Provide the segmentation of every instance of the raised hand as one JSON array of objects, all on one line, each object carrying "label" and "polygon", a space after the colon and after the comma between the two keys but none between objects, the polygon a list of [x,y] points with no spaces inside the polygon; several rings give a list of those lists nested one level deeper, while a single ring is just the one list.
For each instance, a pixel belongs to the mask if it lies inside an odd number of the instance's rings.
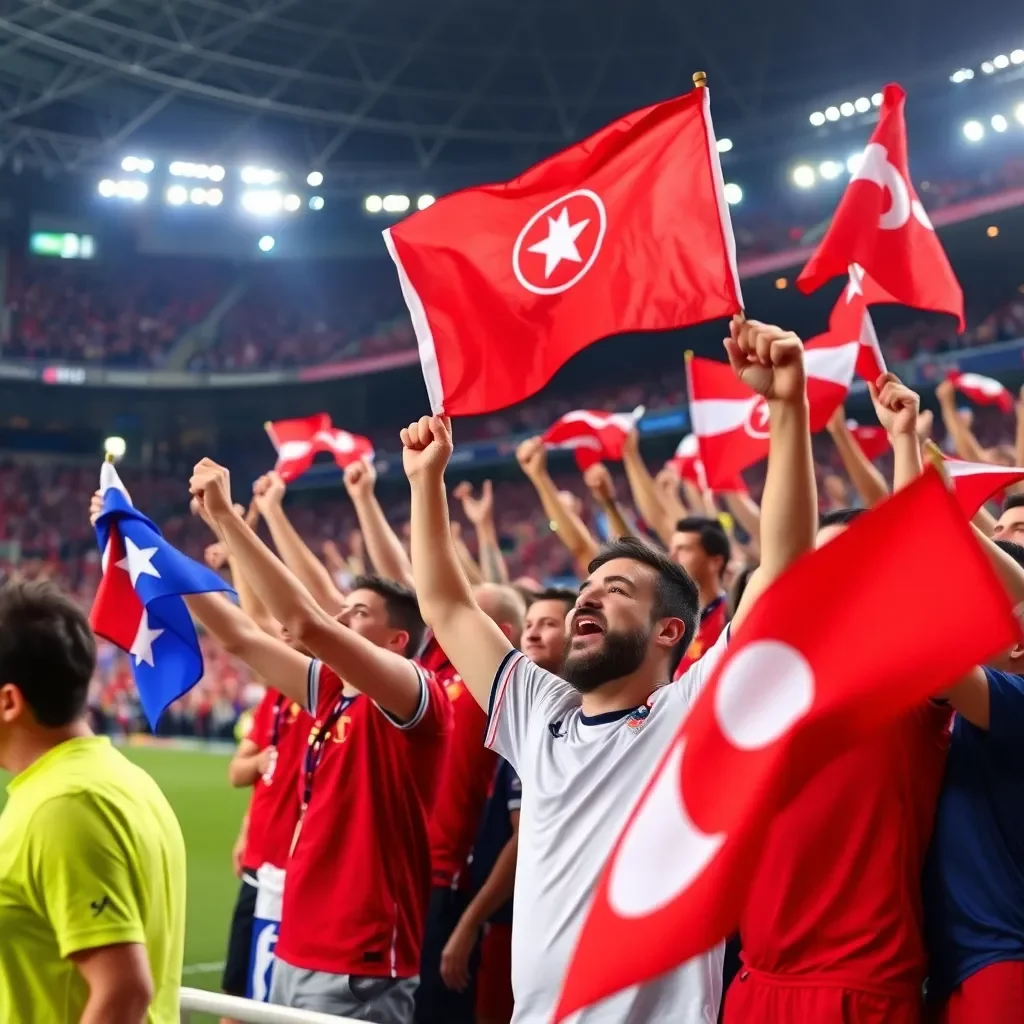
[{"label": "raised hand", "polygon": [[208,516],[214,521],[234,514],[234,507],[231,500],[230,487],[230,478],[228,470],[208,458],[203,458],[194,468],[189,486],[190,492],[196,500],[199,511],[204,517]]},{"label": "raised hand", "polygon": [[220,542],[215,542],[206,546],[203,555],[205,563],[214,571],[218,571],[223,568],[227,560],[227,552],[225,546]]},{"label": "raised hand", "polygon": [[873,383],[869,382],[869,390],[879,422],[891,437],[916,434],[920,400],[918,395],[908,387],[904,385],[894,373],[889,372],[882,375]]},{"label": "raised hand", "polygon": [[546,449],[542,438],[538,436],[525,440],[518,445],[516,452],[516,458],[527,477],[531,480],[535,480],[546,472]]},{"label": "raised hand", "polygon": [[493,488],[491,480],[484,480],[479,498],[474,495],[472,484],[465,482],[460,483],[453,492],[453,496],[461,503],[464,513],[471,524],[477,527],[493,519]]},{"label": "raised hand", "polygon": [[802,342],[796,334],[755,320],[741,320],[734,318],[730,324],[730,336],[723,341],[733,371],[749,387],[769,401],[784,402],[804,402],[806,395],[806,378]]},{"label": "raised hand", "polygon": [[612,503],[615,499],[615,489],[610,473],[604,463],[597,463],[587,468],[583,475],[584,481],[594,498],[600,503]]},{"label": "raised hand", "polygon": [[372,463],[366,460],[360,459],[348,465],[345,469],[343,475],[344,483],[350,498],[354,501],[373,493],[377,477],[376,471]]},{"label": "raised hand", "polygon": [[260,513],[265,516],[281,507],[286,491],[286,485],[284,481],[276,471],[272,471],[258,478],[253,485],[253,498]]},{"label": "raised hand", "polygon": [[102,512],[103,502],[101,492],[98,490],[91,495],[89,510],[89,517],[90,525],[95,527],[96,522]]},{"label": "raised hand", "polygon": [[442,479],[453,449],[450,419],[444,416],[424,416],[401,430],[400,435],[403,446],[403,469],[410,480],[431,478]]}]

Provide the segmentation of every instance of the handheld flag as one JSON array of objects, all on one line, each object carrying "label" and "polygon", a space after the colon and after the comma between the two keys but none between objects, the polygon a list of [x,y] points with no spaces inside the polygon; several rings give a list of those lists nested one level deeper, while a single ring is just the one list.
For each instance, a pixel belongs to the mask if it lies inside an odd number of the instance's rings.
[{"label": "handheld flag", "polygon": [[925,453],[929,461],[943,475],[967,519],[972,519],[983,505],[1006,488],[1024,481],[1024,467],[1012,467],[967,461],[945,456],[934,442],[928,441],[925,445]]},{"label": "handheld flag", "polygon": [[[684,436],[679,443],[672,458],[667,461],[666,465],[672,468],[681,481],[691,483],[703,492],[709,489],[705,468],[699,452],[699,443],[695,434],[691,433]],[[747,493],[747,487],[741,475],[737,473],[733,479],[722,481],[716,489],[723,493]]]},{"label": "handheld flag", "polygon": [[869,461],[873,461],[881,456],[889,450],[891,446],[887,432],[881,426],[861,425],[856,420],[848,419],[846,425],[848,429]]},{"label": "handheld flag", "polygon": [[947,372],[947,379],[962,393],[980,405],[994,405],[1006,414],[1013,412],[1014,402],[1012,394],[998,381],[993,378],[972,372],[951,371]]},{"label": "handheld flag", "polygon": [[508,182],[465,189],[445,197],[383,232],[413,323],[432,412],[465,415],[488,413],[534,395],[577,352],[603,338],[620,332],[658,330],[689,325],[738,313],[742,305],[732,228],[710,112],[710,89],[698,87],[688,94],[624,116],[587,139],[565,149]]},{"label": "handheld flag", "polygon": [[640,405],[630,413],[609,413],[597,411],[579,410],[565,414],[546,431],[542,439],[548,448],[573,449],[578,467],[582,472],[600,461],[621,461],[625,442],[630,432],[643,415],[644,407]]},{"label": "handheld flag", "polygon": [[860,346],[855,367],[857,375],[873,384],[887,369],[869,309],[872,304],[893,303],[897,301],[877,285],[857,263],[850,265],[847,285],[837,300],[830,316],[829,332],[849,340],[857,340]]},{"label": "handheld flag", "polygon": [[906,94],[900,86],[891,83],[884,88],[879,121],[820,245],[797,279],[797,286],[806,295],[836,276],[847,274],[851,264],[858,264],[896,301],[912,307],[956,315],[961,332],[965,327],[963,293],[933,226],[913,186],[909,171],[904,109]]},{"label": "handheld flag", "polygon": [[[842,535],[800,559],[767,589],[745,619],[649,781],[611,853],[574,952],[555,1015],[556,1021],[630,986],[646,982],[716,945],[735,928],[754,866],[774,814],[822,766],[958,680],[969,669],[1016,642],[1021,635],[1009,599],[938,474],[932,471],[856,520]],[[959,600],[948,601],[949,580],[955,580]]]},{"label": "handheld flag", "polygon": [[341,469],[360,459],[373,460],[374,448],[369,439],[334,427],[329,414],[321,413],[306,417],[265,423],[265,429],[277,453],[276,471],[286,483],[296,479],[309,469],[317,453],[330,452]]},{"label": "handheld flag", "polygon": [[204,668],[196,630],[181,595],[214,592],[233,592],[229,585],[211,570],[190,559],[169,545],[153,522],[136,510],[112,463],[107,460],[101,470],[100,488],[104,508],[94,527],[102,557],[103,574],[89,618],[94,632],[129,654],[143,710],[153,730],[166,707],[198,683]]}]

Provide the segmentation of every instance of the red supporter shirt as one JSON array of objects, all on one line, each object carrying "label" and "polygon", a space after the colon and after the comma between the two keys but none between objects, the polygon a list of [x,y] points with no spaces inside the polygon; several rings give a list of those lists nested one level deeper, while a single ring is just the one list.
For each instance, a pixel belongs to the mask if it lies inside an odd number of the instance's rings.
[{"label": "red supporter shirt", "polygon": [[714,646],[728,622],[726,596],[722,594],[706,606],[701,613],[696,634],[690,646],[682,659],[673,680],[678,681],[693,664],[700,659],[705,652]]},{"label": "red supporter shirt", "polygon": [[909,714],[882,734],[831,762],[775,817],[755,871],[740,922],[743,961],[754,970],[825,985],[836,985],[895,996],[919,997],[927,966],[922,934],[921,876],[936,808],[949,741],[950,711],[928,704]]},{"label": "red supporter shirt", "polygon": [[488,717],[450,664],[436,675],[444,686],[453,711],[453,731],[441,778],[437,799],[429,823],[429,833],[433,886],[457,888],[459,873],[465,864],[477,836],[498,756],[483,745]]},{"label": "red supporter shirt", "polygon": [[268,688],[254,714],[252,727],[248,736],[261,750],[268,746],[275,746],[277,753],[272,769],[254,783],[249,809],[249,823],[243,865],[253,873],[265,862],[279,868],[285,868],[300,810],[299,780],[309,732],[314,720],[300,705],[290,701],[275,690]]},{"label": "red supporter shirt", "polygon": [[[427,821],[441,772],[451,729],[451,707],[442,686],[421,670],[422,692],[419,708],[409,723],[401,726],[365,696],[342,697],[343,683],[332,669],[314,660],[310,666],[310,708],[315,708],[318,727],[328,724],[320,758],[312,777],[310,797],[288,866],[276,956],[295,967],[327,973],[406,978],[419,974],[421,943],[430,888],[430,867]],[[299,784],[304,792],[309,783],[309,764],[303,761]]]}]

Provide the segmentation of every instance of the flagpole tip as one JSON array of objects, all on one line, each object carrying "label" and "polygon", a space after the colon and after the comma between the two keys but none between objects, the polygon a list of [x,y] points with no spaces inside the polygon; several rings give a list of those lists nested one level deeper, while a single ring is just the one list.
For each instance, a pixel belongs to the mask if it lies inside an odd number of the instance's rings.
[{"label": "flagpole tip", "polygon": [[684,361],[688,364],[693,360],[694,356],[694,351],[689,349],[684,352]]},{"label": "flagpole tip", "polygon": [[106,452],[104,458],[105,463],[113,464],[115,461],[114,455],[110,452]]},{"label": "flagpole tip", "polygon": [[693,84],[695,88],[702,88],[707,86],[707,74],[703,71],[698,71],[692,74],[692,78]]},{"label": "flagpole tip", "polygon": [[272,426],[272,422],[268,420],[264,422],[264,429],[268,431]]}]

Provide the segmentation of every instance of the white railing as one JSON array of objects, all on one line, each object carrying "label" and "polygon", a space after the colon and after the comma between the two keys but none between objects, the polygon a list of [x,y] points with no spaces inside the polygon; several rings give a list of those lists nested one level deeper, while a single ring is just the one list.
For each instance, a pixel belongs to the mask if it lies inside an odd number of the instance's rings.
[{"label": "white railing", "polygon": [[354,1020],[306,1010],[292,1009],[191,988],[181,988],[181,1024],[190,1024],[192,1013],[204,1012],[219,1017],[231,1018],[245,1024],[359,1024]]}]

